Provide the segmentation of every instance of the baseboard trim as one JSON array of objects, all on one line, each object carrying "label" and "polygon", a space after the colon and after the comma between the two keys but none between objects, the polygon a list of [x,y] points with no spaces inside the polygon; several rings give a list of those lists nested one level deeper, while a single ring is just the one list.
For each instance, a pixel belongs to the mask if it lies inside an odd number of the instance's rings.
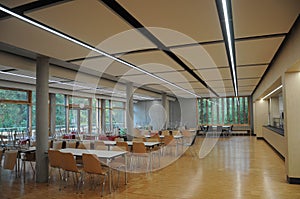
[{"label": "baseboard trim", "polygon": [[300,184],[300,178],[295,178],[287,176],[287,180],[289,184]]},{"label": "baseboard trim", "polygon": [[285,161],[285,157],[275,148],[263,137],[257,137],[257,140],[262,140],[266,142],[278,156],[284,161]]}]

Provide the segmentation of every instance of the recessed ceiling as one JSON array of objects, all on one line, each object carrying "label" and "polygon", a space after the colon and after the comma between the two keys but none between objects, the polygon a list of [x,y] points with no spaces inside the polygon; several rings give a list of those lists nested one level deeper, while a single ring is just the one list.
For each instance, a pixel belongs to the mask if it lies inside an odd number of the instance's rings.
[{"label": "recessed ceiling", "polygon": [[[234,96],[232,80],[215,1],[209,0],[172,1],[150,0],[124,0],[110,1],[92,0],[86,1],[82,0],[72,1],[68,0],[23,10],[24,15],[90,45],[98,48],[153,74],[201,96],[214,96],[213,91],[221,96]],[[251,95],[272,61],[277,51],[299,15],[300,5],[299,0],[262,0],[244,1],[232,0],[232,8],[234,32],[236,40],[235,45],[236,50],[237,74],[239,95]],[[95,78],[95,82],[101,84],[101,77],[112,77],[112,81],[121,82],[132,81],[136,87],[143,87],[171,94],[177,93],[183,96],[191,96],[180,89],[119,63],[52,34],[21,21],[13,17],[8,17],[0,14],[0,22],[1,30],[0,34],[1,50],[26,57],[27,53],[12,52],[12,47],[37,55],[41,54],[61,61],[67,65],[70,70],[84,73],[81,83],[91,84],[91,79]],[[106,4],[116,2],[135,19],[136,24],[144,26],[145,30],[135,29],[133,24]],[[22,0],[7,1],[3,0],[1,4],[11,9],[18,8],[23,8],[27,5],[37,5],[38,1]],[[75,80],[79,76],[64,70],[51,70],[55,77]],[[7,81],[19,81],[1,74],[0,79]],[[0,71],[11,67],[9,66],[3,67],[4,61],[0,60]],[[106,87],[114,87],[116,83],[105,83]],[[159,40],[165,48],[157,45],[155,39]],[[18,68],[22,68],[22,62],[13,65]],[[27,80],[22,83],[32,83],[32,80]],[[32,55],[29,59],[35,59]],[[89,79],[89,75],[95,76]]]}]

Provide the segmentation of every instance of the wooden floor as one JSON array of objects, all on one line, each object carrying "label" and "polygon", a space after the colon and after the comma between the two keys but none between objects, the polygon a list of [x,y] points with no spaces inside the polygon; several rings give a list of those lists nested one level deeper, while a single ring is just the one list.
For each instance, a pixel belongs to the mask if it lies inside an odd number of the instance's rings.
[{"label": "wooden floor", "polygon": [[[224,198],[234,198],[253,199],[258,198],[279,199],[292,199],[300,198],[300,185],[291,185],[286,182],[286,178],[284,162],[264,141],[258,140],[254,137],[247,137],[243,136],[239,137],[234,137],[227,138],[220,138],[213,150],[203,159],[192,157],[188,151],[175,162],[167,167],[149,174],[129,174],[129,182],[126,186],[121,183],[119,188],[111,194],[106,191],[103,198],[127,198],[131,199],[152,198],[176,198],[180,199],[187,198],[203,198],[207,199]],[[90,190],[86,187],[83,194],[76,194],[74,190],[73,186],[68,186],[59,192],[58,182],[52,181],[50,185],[34,183],[29,174],[25,180],[22,178],[16,178],[8,172],[1,169],[0,188],[0,199],[19,198],[31,199],[62,198],[100,198],[99,189],[94,190]],[[195,150],[199,151],[203,138],[198,137],[196,143]]]}]

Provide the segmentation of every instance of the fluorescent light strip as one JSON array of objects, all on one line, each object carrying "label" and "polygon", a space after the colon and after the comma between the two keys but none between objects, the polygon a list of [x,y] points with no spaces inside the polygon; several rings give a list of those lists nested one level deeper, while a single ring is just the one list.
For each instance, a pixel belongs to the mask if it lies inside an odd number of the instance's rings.
[{"label": "fluorescent light strip", "polygon": [[268,94],[261,99],[262,100],[266,99],[268,97],[283,87],[281,84],[280,86],[276,88]]},{"label": "fluorescent light strip", "polygon": [[170,85],[186,92],[196,97],[202,97],[190,91],[179,86],[151,73],[136,66],[132,64],[109,54],[96,48],[86,44],[80,41],[70,37],[64,34],[52,29],[41,24],[31,20],[25,17],[15,13],[1,6],[0,5],[0,10],[19,19],[39,28],[58,36],[76,44],[77,44],[92,51],[96,52],[109,58],[113,60],[126,65],[132,68],[150,76],[166,83]]},{"label": "fluorescent light strip", "polygon": [[231,39],[231,34],[229,26],[229,21],[228,10],[226,0],[222,0],[223,13],[224,13],[225,24],[227,36],[227,41],[228,41],[230,57],[231,67],[233,75],[234,87],[235,92],[235,96],[238,96],[237,83],[237,75],[236,75],[234,59],[233,54],[233,43]]}]

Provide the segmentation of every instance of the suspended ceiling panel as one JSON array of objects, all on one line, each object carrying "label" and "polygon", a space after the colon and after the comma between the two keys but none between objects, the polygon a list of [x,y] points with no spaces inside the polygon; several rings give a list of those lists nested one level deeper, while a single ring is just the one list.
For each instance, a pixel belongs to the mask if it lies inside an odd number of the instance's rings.
[{"label": "suspended ceiling panel", "polygon": [[[129,0],[131,1],[123,0],[118,0],[118,2],[140,22],[147,27],[158,27],[173,30],[186,35],[194,40],[199,42],[201,41],[222,40],[222,35],[219,23],[215,2],[210,0],[200,0],[202,1],[194,0],[186,1],[176,0],[172,1],[150,0]],[[182,40],[182,37],[178,36],[173,38],[164,31],[150,31],[166,45],[186,44],[186,40]],[[209,19],[209,22],[206,20]]]},{"label": "suspended ceiling panel", "polygon": [[22,48],[41,54],[59,59],[71,59],[75,57],[84,57],[90,52],[82,47],[78,45],[65,40],[45,31],[35,27],[29,24],[14,18],[8,18],[10,19],[0,20],[0,24],[1,28],[0,37],[1,42],[4,42],[17,47]]},{"label": "suspended ceiling panel", "polygon": [[28,3],[35,2],[34,0],[1,0],[1,3],[6,6],[10,8],[12,8],[23,5]]},{"label": "suspended ceiling panel", "polygon": [[227,79],[231,79],[230,69],[228,68],[212,68],[214,69],[198,70],[198,71],[204,79],[205,81],[218,80]]},{"label": "suspended ceiling panel", "polygon": [[299,14],[300,9],[300,5],[299,0],[252,0],[250,1],[232,0],[233,17],[234,29],[236,38],[252,36],[256,36],[272,34],[281,33],[287,33],[296,19]]},{"label": "suspended ceiling panel", "polygon": [[[170,72],[180,70],[182,70],[182,67],[180,66],[174,61],[164,53],[161,51],[151,51],[147,52],[129,54],[125,55],[119,58],[125,59],[124,60],[134,64],[135,65],[149,71],[150,72]],[[157,64],[156,67],[151,67],[152,62],[154,65]]]},{"label": "suspended ceiling panel", "polygon": [[237,65],[252,64],[259,63],[257,64],[265,63],[269,63],[272,59],[280,45],[283,40],[283,36],[278,38],[277,37],[275,38],[258,39],[256,40],[242,41],[236,42],[236,53]]},{"label": "suspended ceiling panel", "polygon": [[237,74],[239,78],[256,78],[254,77],[260,78],[263,74],[265,71],[267,67],[267,65],[259,65],[257,66],[242,67],[238,67],[237,70]]},{"label": "suspended ceiling panel", "polygon": [[202,69],[215,67],[222,66],[228,66],[227,57],[224,43],[222,42],[223,43],[218,43],[203,45],[190,46],[186,47],[172,48],[172,52],[173,52],[178,55],[181,55],[182,59],[185,63],[189,62],[189,64],[193,66],[193,69]]},{"label": "suspended ceiling panel", "polygon": [[[121,5],[153,34],[166,45],[191,69],[197,74],[220,95],[233,95],[232,81],[218,16],[214,0],[193,0],[185,1],[177,0],[173,1],[149,0],[140,1],[136,0],[117,0]],[[187,89],[197,89],[198,94],[210,95],[208,90],[182,67],[163,52],[137,30],[132,30],[132,26],[117,14],[113,10],[97,0],[78,0],[74,1],[65,1],[28,11],[23,14],[63,32],[110,53],[119,53],[115,55],[152,73],[162,77]],[[237,75],[240,95],[251,94],[266,70],[283,40],[299,14],[300,7],[299,0],[264,0],[244,1],[232,0],[233,19],[236,42]],[[84,59],[87,57],[100,56],[77,45],[64,40],[11,17],[0,19],[0,42],[35,53],[78,64],[73,70],[56,70],[50,69],[51,75],[72,80],[80,79],[88,85],[95,82],[99,85],[113,88],[116,84],[112,81],[99,79],[103,73],[122,80],[131,81],[138,86],[146,84],[165,93],[167,86],[159,89],[164,83],[121,64],[111,61],[106,58]],[[0,2],[11,8],[33,2],[26,0],[18,0],[10,1],[4,0]],[[89,74],[78,75],[73,71],[78,69]],[[202,46],[197,44],[202,42]]]},{"label": "suspended ceiling panel", "polygon": [[[100,45],[101,47],[101,42],[112,37],[113,37],[121,32],[126,31],[132,29],[129,25],[109,10],[97,0],[89,0],[88,2],[85,0],[75,0],[77,1],[72,1],[32,12],[28,15],[33,18],[39,21],[63,32],[87,43],[94,46]],[[147,46],[151,44],[148,42],[144,41]],[[124,40],[119,46],[119,47],[126,42]],[[102,50],[110,50],[110,48]],[[139,36],[139,38],[143,36]]]}]

